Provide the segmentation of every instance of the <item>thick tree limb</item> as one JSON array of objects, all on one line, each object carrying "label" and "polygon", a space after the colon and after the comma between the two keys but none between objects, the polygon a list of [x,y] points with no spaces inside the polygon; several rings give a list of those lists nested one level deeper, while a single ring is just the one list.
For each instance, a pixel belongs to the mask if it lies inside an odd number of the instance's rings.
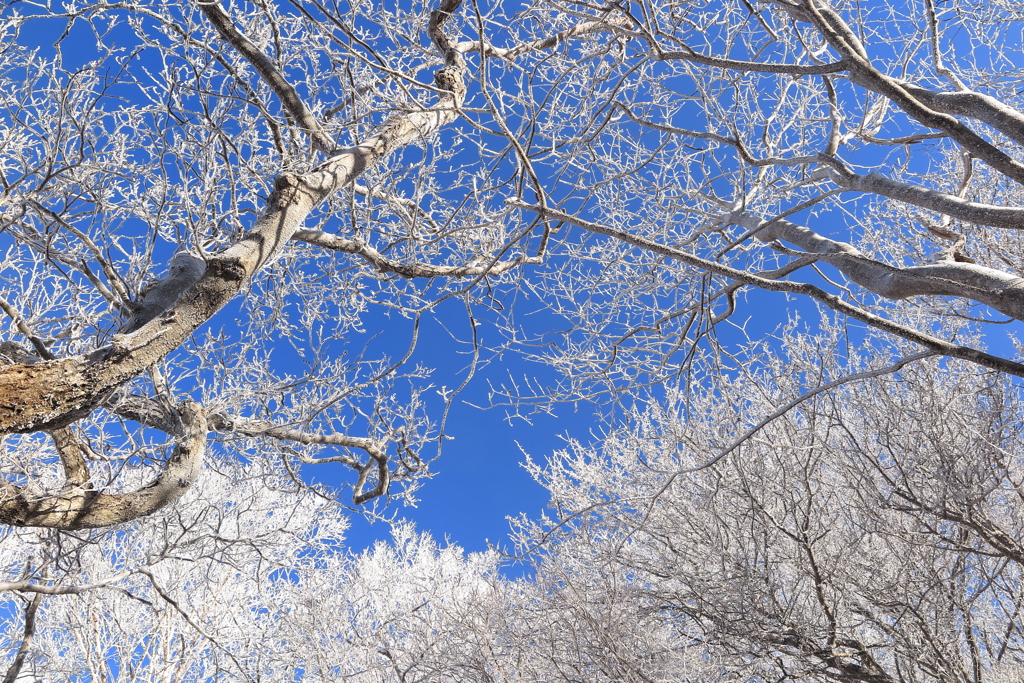
[{"label": "thick tree limb", "polygon": [[930,108],[917,99],[900,80],[883,74],[872,66],[863,46],[853,30],[834,10],[814,0],[808,0],[802,8],[803,20],[813,23],[830,45],[840,53],[847,64],[851,82],[884,96],[898,106],[906,113],[927,127],[943,131],[959,143],[963,148],[988,164],[997,171],[1020,184],[1024,184],[1024,165],[1019,162],[973,131],[953,116]]},{"label": "thick tree limb", "polygon": [[910,83],[900,82],[902,88],[925,106],[942,113],[969,117],[991,126],[1019,144],[1024,145],[1024,114],[988,95],[971,91],[950,93],[933,91]]},{"label": "thick tree limb", "polygon": [[877,194],[892,199],[946,215],[951,218],[981,225],[1009,229],[1024,229],[1024,209],[1013,207],[1004,207],[972,202],[957,196],[890,179],[875,173],[870,173],[865,175],[835,176],[835,181],[848,190]]},{"label": "thick tree limb", "polygon": [[905,299],[913,296],[932,295],[958,297],[984,304],[1015,319],[1024,320],[1024,278],[976,264],[948,261],[931,265],[904,267],[893,267],[865,256],[851,245],[824,237],[805,227],[783,220],[764,221],[745,212],[730,216],[730,222],[748,229],[761,242],[784,241],[795,245],[811,255],[834,266],[850,279],[871,292],[890,299]]},{"label": "thick tree limb", "polygon": [[138,329],[173,306],[177,300],[179,295],[197,282],[203,276],[205,269],[205,262],[198,255],[183,251],[174,255],[169,264],[168,273],[162,278],[146,287],[139,297],[138,307],[132,317],[121,330],[122,333],[129,333]]},{"label": "thick tree limb", "polygon": [[234,296],[250,276],[276,254],[312,208],[315,196],[300,186],[295,176],[285,174],[277,179],[265,213],[250,233],[238,243],[207,262],[202,278],[178,298],[174,306],[133,332],[114,336],[113,344],[87,355],[26,365],[8,365],[0,368],[0,433],[62,427],[87,414],[116,387],[139,374],[176,348]]},{"label": "thick tree limb", "polygon": [[[114,494],[100,493],[84,485],[71,482],[59,492],[34,494],[25,488],[0,480],[0,523],[23,527],[45,527],[71,530],[115,526],[153,513],[181,497],[195,481],[202,466],[207,438],[206,416],[198,405],[188,400],[179,410],[184,433],[164,469],[153,483],[134,492]],[[69,458],[65,452],[85,448],[68,429],[59,429],[54,437],[66,469]],[[84,468],[84,458],[79,464]]]},{"label": "thick tree limb", "polygon": [[89,454],[88,446],[72,432],[70,428],[65,427],[52,431],[51,435],[63,467],[66,486],[72,488],[84,487],[90,479],[86,455]]}]

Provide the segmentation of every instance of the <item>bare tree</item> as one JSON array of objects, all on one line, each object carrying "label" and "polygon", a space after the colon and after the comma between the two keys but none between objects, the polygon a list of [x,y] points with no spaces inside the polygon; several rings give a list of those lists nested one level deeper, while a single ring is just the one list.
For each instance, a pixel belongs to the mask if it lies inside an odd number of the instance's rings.
[{"label": "bare tree", "polygon": [[24,643],[21,602],[41,604],[28,656],[18,663],[21,680],[165,681],[170,680],[287,681],[300,675],[306,680],[532,680],[573,675],[591,680],[680,680],[680,672],[702,670],[698,658],[662,619],[634,598],[635,590],[611,577],[590,587],[589,602],[552,600],[546,592],[557,584],[558,576],[516,582],[499,577],[497,552],[465,556],[458,547],[443,548],[405,525],[395,528],[394,541],[352,557],[336,550],[346,527],[326,500],[285,490],[274,491],[259,480],[240,485],[237,471],[222,471],[203,479],[186,497],[192,504],[181,514],[156,513],[156,518],[133,529],[137,552],[128,551],[115,533],[95,534],[88,542],[52,531],[20,530],[2,540],[6,554],[58,574],[74,561],[90,571],[89,582],[46,585],[27,579],[5,583],[6,646]]},{"label": "bare tree", "polygon": [[[644,680],[683,661],[720,663],[692,675],[880,681],[982,681],[1019,676],[1021,525],[1016,402],[1023,369],[1013,331],[1024,316],[1021,282],[1024,116],[1020,102],[1020,11],[1009,3],[915,0],[893,6],[802,0],[581,4],[545,0],[521,9],[445,0],[434,7],[289,3],[18,3],[5,7],[1,52],[0,218],[6,242],[0,305],[9,322],[0,369],[0,430],[7,435],[0,487],[0,520],[33,538],[124,538],[93,529],[128,524],[133,533],[180,510],[211,457],[244,463],[273,490],[285,476],[304,497],[303,465],[337,462],[353,470],[352,503],[413,494],[444,437],[448,404],[480,364],[516,352],[547,366],[538,376],[497,386],[492,401],[522,415],[563,401],[604,405],[613,431],[603,457],[593,450],[546,473],[557,507],[551,527],[524,523],[522,543],[543,549],[536,586],[549,582],[541,613],[575,613],[574,639],[544,638],[559,676]],[[438,382],[413,359],[419,320],[463,302],[469,370]],[[374,307],[409,321],[408,352],[372,346],[345,354]],[[11,591],[82,585],[72,568],[27,561]],[[564,653],[640,614],[657,617],[569,663]],[[54,51],[33,49],[27,30],[53,25]],[[23,644],[48,608],[32,600],[25,609]],[[466,610],[455,633],[498,634]],[[302,376],[277,362],[284,347],[304,355]],[[469,664],[459,678],[519,676]],[[634,420],[635,449],[616,425],[622,416]],[[647,405],[668,401],[668,415],[651,424]],[[481,345],[477,326],[499,331],[502,342]],[[397,678],[419,665],[394,663]],[[219,638],[195,622],[190,633]]]},{"label": "bare tree", "polygon": [[[618,576],[638,594],[634,599],[676,625],[717,667],[721,680],[888,681],[1017,681],[1024,670],[1020,548],[1024,525],[1020,495],[1021,462],[1014,425],[1020,418],[1019,390],[991,373],[978,373],[963,363],[920,362],[903,368],[898,377],[877,374],[864,357],[842,369],[875,374],[804,399],[782,416],[756,429],[757,416],[805,392],[794,373],[815,373],[836,349],[821,337],[816,343],[793,344],[785,357],[760,357],[760,369],[728,382],[729,395],[706,393],[698,400],[677,395],[661,409],[636,414],[633,425],[609,436],[598,450],[578,442],[535,471],[553,493],[553,518],[524,525],[520,540],[526,549],[544,548],[540,571],[561,570],[565,595],[587,576],[580,564]],[[707,458],[732,446],[737,434],[757,429],[735,456],[708,467]]]}]

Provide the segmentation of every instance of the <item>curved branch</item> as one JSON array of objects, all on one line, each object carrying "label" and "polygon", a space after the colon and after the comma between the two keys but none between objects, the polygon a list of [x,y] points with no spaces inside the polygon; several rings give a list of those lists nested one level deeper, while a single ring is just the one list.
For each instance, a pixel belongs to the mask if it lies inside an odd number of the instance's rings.
[{"label": "curved branch", "polygon": [[[134,492],[116,494],[100,493],[81,485],[72,485],[52,494],[34,495],[22,487],[0,481],[0,523],[20,527],[43,527],[70,530],[116,526],[153,513],[180,498],[196,480],[204,458],[207,435],[207,419],[198,404],[187,400],[179,409],[184,432],[165,468],[154,482]],[[74,437],[68,429],[58,430],[59,437],[55,437],[59,449],[86,448],[80,444],[72,444]]]},{"label": "curved branch", "polygon": [[94,589],[111,587],[111,585],[119,582],[133,574],[135,570],[131,570],[115,575],[103,580],[87,584],[57,585],[51,585],[35,583],[30,580],[0,582],[0,591],[13,591],[26,592],[47,595],[67,595],[80,594]]},{"label": "curved branch", "polygon": [[70,428],[60,428],[50,433],[61,461],[64,472],[66,488],[81,489],[85,487],[90,477],[86,457],[92,451],[85,442],[77,437]]},{"label": "curved branch", "polygon": [[910,116],[926,126],[946,133],[965,149],[1005,176],[1024,185],[1024,165],[979,135],[953,116],[931,108],[916,98],[913,89],[908,89],[902,81],[884,74],[872,66],[862,44],[850,27],[834,10],[814,1],[806,2],[806,21],[812,22],[830,45],[840,53],[847,64],[851,82],[886,97]]},{"label": "curved branch", "polygon": [[[274,439],[291,441],[305,445],[326,445],[345,448],[356,448],[364,451],[374,458],[384,457],[381,445],[372,439],[364,437],[356,437],[340,434],[315,434],[297,429],[280,426],[267,421],[237,418],[220,414],[210,417],[210,427],[218,431],[230,432],[249,437],[269,437]],[[329,462],[342,462],[360,471],[364,464],[349,456],[341,456],[320,459],[304,458],[300,454],[299,458],[302,462],[311,464]]]},{"label": "curved branch", "polygon": [[618,110],[623,112],[631,121],[637,124],[651,129],[682,136],[713,141],[733,147],[737,147],[739,143],[736,139],[723,136],[713,133],[696,131],[680,128],[666,124],[661,124],[638,117],[625,105],[619,102],[613,102],[613,106]]},{"label": "curved branch", "polygon": [[[388,467],[389,460],[385,450],[386,442],[382,443],[366,437],[356,437],[340,434],[315,434],[297,429],[279,426],[266,421],[237,418],[220,414],[210,417],[211,428],[221,431],[231,432],[251,437],[267,437],[309,445],[316,444],[363,450],[370,457],[364,462],[346,455],[322,458],[311,458],[300,453],[295,454],[300,461],[307,464],[319,464],[335,462],[346,464],[359,473],[353,494],[353,504],[359,505],[386,494],[391,482],[391,472]],[[375,485],[367,491],[366,486],[375,470],[377,475]]]},{"label": "curved branch", "polygon": [[942,57],[942,52],[939,42],[939,28],[933,0],[925,0],[925,10],[930,36],[930,44],[937,74],[945,78],[949,81],[960,91],[967,91],[966,87],[959,77],[954,74],[950,69],[945,66]]}]

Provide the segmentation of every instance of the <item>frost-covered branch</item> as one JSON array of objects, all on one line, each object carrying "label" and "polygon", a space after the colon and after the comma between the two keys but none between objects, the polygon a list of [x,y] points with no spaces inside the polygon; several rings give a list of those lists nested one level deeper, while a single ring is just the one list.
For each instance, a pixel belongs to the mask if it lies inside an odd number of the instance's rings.
[{"label": "frost-covered branch", "polygon": [[394,150],[429,135],[455,120],[466,92],[464,60],[442,30],[449,16],[459,7],[459,0],[446,0],[431,15],[428,33],[445,56],[445,65],[435,73],[435,81],[443,93],[433,107],[422,111],[395,114],[371,136],[355,146],[339,149],[321,165],[304,174],[283,173],[275,179],[274,190],[256,224],[236,244],[209,258],[200,280],[177,297],[174,305],[135,331],[116,336],[111,345],[88,355],[38,363],[30,368],[17,365],[0,367],[0,432],[29,431],[41,428],[64,426],[89,412],[107,393],[166,356],[233,298],[253,274],[278,256],[315,206],[357,178],[369,167],[380,162]]},{"label": "frost-covered branch", "polygon": [[824,237],[806,227],[781,219],[766,221],[745,212],[729,216],[728,221],[744,227],[760,241],[766,243],[782,241],[795,245],[808,254],[834,266],[850,279],[871,292],[890,299],[904,299],[914,296],[930,295],[959,297],[984,304],[1015,319],[1024,320],[1024,279],[1009,273],[971,263],[948,261],[930,265],[912,266],[892,266],[866,256],[849,244]]},{"label": "frost-covered branch", "polygon": [[308,109],[295,89],[278,67],[254,44],[237,28],[217,0],[197,0],[197,4],[217,30],[219,34],[247,60],[278,97],[285,108],[307,134],[317,149],[325,154],[332,154],[336,146],[330,136],[325,132],[316,118]]},{"label": "frost-covered branch", "polygon": [[292,239],[327,249],[360,256],[378,272],[395,274],[405,278],[461,278],[487,276],[498,276],[520,265],[541,263],[543,258],[522,256],[505,261],[476,259],[473,263],[461,266],[441,266],[428,263],[410,263],[387,258],[370,245],[358,240],[345,239],[337,235],[316,231],[304,230],[294,234]]},{"label": "frost-covered branch", "polygon": [[508,204],[577,226],[589,232],[608,236],[620,241],[656,254],[667,256],[704,271],[714,273],[742,283],[770,291],[786,292],[803,295],[816,300],[836,311],[878,329],[919,344],[941,354],[970,361],[1006,373],[1024,377],[1024,365],[977,349],[950,343],[931,335],[891,321],[860,308],[814,285],[770,280],[697,256],[682,250],[660,244],[620,229],[594,223],[560,211],[511,199]]},{"label": "frost-covered branch", "polygon": [[177,500],[193,485],[202,467],[207,441],[207,421],[202,409],[193,402],[186,402],[178,408],[183,432],[177,436],[177,445],[161,471],[153,482],[135,491],[124,493],[106,493],[95,490],[87,481],[87,468],[83,452],[89,447],[66,428],[54,429],[53,436],[67,475],[67,484],[59,491],[38,491],[0,480],[0,523],[22,527],[45,527],[69,530],[114,526],[149,515]]}]

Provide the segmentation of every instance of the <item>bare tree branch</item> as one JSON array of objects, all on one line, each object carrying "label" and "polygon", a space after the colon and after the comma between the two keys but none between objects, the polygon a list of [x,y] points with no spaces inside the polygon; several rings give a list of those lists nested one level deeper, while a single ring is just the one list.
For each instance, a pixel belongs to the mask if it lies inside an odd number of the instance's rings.
[{"label": "bare tree branch", "polygon": [[[36,336],[28,325],[11,304],[2,298],[0,298],[0,307],[11,319],[21,334],[31,342],[40,358],[53,361],[54,357],[50,352],[43,341]],[[14,360],[14,362],[25,362],[21,360]]]},{"label": "bare tree branch", "polygon": [[[325,445],[362,450],[374,458],[386,457],[382,449],[384,445],[366,437],[356,437],[340,434],[315,434],[297,429],[279,426],[266,421],[238,418],[219,414],[211,417],[210,424],[213,429],[253,437],[266,437],[282,440],[291,441],[305,445]],[[361,470],[363,464],[350,456],[340,455],[335,457],[325,458],[299,458],[306,463],[340,462]]]},{"label": "bare tree branch", "polygon": [[33,582],[29,580],[0,582],[0,591],[14,591],[31,593],[43,595],[77,595],[93,589],[109,587],[136,573],[132,570],[119,573],[104,579],[84,584],[48,585]]},{"label": "bare tree branch", "polygon": [[897,372],[910,363],[937,355],[934,351],[925,351],[905,357],[886,367],[845,376],[819,386],[800,395],[781,407],[748,430],[720,453],[701,465],[680,471],[684,473],[692,473],[711,467],[732,453],[766,426],[787,413],[795,407],[815,396],[846,384],[889,374]]},{"label": "bare tree branch", "polygon": [[14,683],[18,678],[35,634],[36,613],[43,597],[42,593],[35,593],[27,605],[25,611],[23,637],[17,652],[1,683]]},{"label": "bare tree branch", "polygon": [[658,52],[655,57],[660,61],[673,60],[688,61],[704,65],[733,70],[748,72],[770,73],[800,75],[819,75],[837,73],[846,70],[846,62],[842,60],[834,63],[805,65],[779,64],[735,60],[704,55],[688,49],[681,51]]},{"label": "bare tree branch", "polygon": [[444,0],[431,16],[427,32],[445,56],[445,65],[434,76],[443,93],[433,107],[422,111],[396,114],[372,136],[356,146],[340,149],[316,169],[300,176],[286,172],[277,177],[265,210],[250,232],[233,246],[209,259],[199,281],[180,295],[175,305],[137,330],[116,336],[112,345],[88,355],[40,363],[30,367],[15,365],[0,368],[0,433],[61,427],[81,417],[107,396],[111,390],[134,377],[171,352],[235,296],[251,275],[275,258],[298,230],[314,207],[393,151],[454,121],[466,92],[464,60],[442,31],[447,18],[458,8],[462,0]]},{"label": "bare tree branch", "polygon": [[[582,23],[548,37],[517,45],[510,48],[498,48],[485,41],[482,43],[485,55],[510,60],[528,53],[550,49],[573,38],[586,36],[602,32],[617,32],[631,27],[632,23],[627,16],[618,16],[600,20]],[[481,51],[481,41],[463,41],[455,45],[455,49],[464,54]]]},{"label": "bare tree branch", "polygon": [[933,265],[898,267],[890,266],[865,256],[851,245],[826,238],[807,228],[784,220],[763,221],[747,213],[740,212],[730,216],[729,221],[746,228],[761,242],[785,241],[795,245],[822,261],[831,264],[852,280],[871,292],[890,299],[905,299],[913,296],[932,295],[959,297],[982,303],[1016,319],[1024,319],[1024,279],[1005,272],[971,263],[948,261]]},{"label": "bare tree branch", "polygon": [[284,107],[308,135],[316,148],[325,154],[331,155],[337,146],[308,109],[294,88],[287,79],[266,55],[243,34],[239,31],[217,0],[197,0],[197,4],[202,12],[206,15],[222,37],[234,47],[245,59],[251,63],[261,77],[277,95]]},{"label": "bare tree branch", "polygon": [[838,183],[846,189],[850,190],[876,194],[909,204],[947,215],[952,218],[976,224],[1015,230],[1024,229],[1024,209],[991,205],[968,201],[957,196],[893,180],[876,173],[863,175],[835,176]]},{"label": "bare tree branch", "polygon": [[991,126],[1019,144],[1024,144],[1024,114],[995,98],[985,94],[971,91],[953,93],[932,91],[917,85],[901,81],[901,86],[923,105],[943,113],[969,117]]},{"label": "bare tree branch", "polygon": [[[202,410],[195,402],[187,401],[179,409],[184,433],[164,468],[154,482],[134,492],[109,494],[82,487],[69,478],[70,485],[58,492],[37,494],[5,481],[0,481],[0,523],[22,527],[46,527],[70,530],[114,526],[151,514],[181,497],[195,481],[201,469],[207,440],[207,420]],[[74,434],[68,429],[58,429],[53,433],[67,471],[80,479],[86,464],[80,453],[86,446],[76,441]]]},{"label": "bare tree branch", "polygon": [[999,172],[1020,184],[1024,184],[1024,165],[1016,160],[948,114],[932,110],[915,98],[898,80],[881,73],[870,64],[863,46],[847,23],[834,10],[809,0],[806,4],[806,14],[830,44],[842,55],[848,67],[851,81],[867,89],[885,96],[911,116],[926,126],[942,131],[954,139],[967,150]]},{"label": "bare tree branch", "polygon": [[804,295],[819,301],[834,310],[878,329],[919,344],[943,355],[970,361],[979,365],[1024,378],[1024,365],[972,348],[949,343],[933,336],[893,322],[863,310],[816,286],[802,283],[780,282],[759,277],[617,229],[590,222],[552,208],[538,206],[517,200],[508,200],[511,205],[571,224],[593,233],[605,235],[656,254],[670,257],[705,271],[711,272],[770,291],[786,292]]},{"label": "bare tree branch", "polygon": [[442,266],[426,263],[405,263],[386,258],[370,245],[358,240],[349,240],[336,235],[317,231],[303,230],[295,233],[292,238],[316,246],[332,250],[361,256],[377,271],[383,273],[393,273],[405,278],[463,278],[485,276],[498,276],[520,265],[541,263],[543,258],[522,256],[506,261],[491,263],[478,259],[473,263],[462,266]]}]

